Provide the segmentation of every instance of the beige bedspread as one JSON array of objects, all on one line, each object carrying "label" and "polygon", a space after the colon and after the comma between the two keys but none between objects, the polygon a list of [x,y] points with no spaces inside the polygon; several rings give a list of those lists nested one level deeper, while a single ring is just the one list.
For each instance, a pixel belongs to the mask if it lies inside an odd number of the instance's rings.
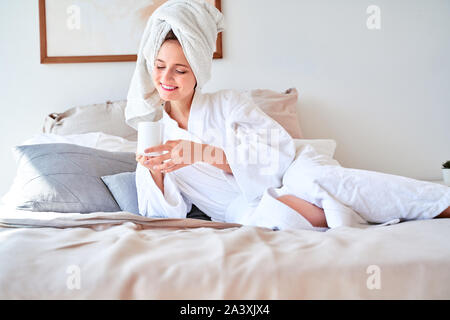
[{"label": "beige bedspread", "polygon": [[405,222],[395,225],[365,229],[337,228],[323,233],[311,231],[279,231],[192,219],[150,219],[124,212],[84,214],[37,213],[2,209],[0,216],[0,299],[285,299],[450,299],[450,219]]}]

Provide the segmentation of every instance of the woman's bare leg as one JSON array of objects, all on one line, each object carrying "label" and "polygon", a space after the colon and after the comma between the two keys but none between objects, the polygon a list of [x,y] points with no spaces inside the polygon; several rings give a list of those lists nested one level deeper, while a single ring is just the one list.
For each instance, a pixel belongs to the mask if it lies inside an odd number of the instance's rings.
[{"label": "woman's bare leg", "polygon": [[324,210],[304,200],[292,195],[284,195],[277,198],[280,201],[295,210],[311,223],[315,227],[328,227],[325,215]]},{"label": "woman's bare leg", "polygon": [[436,218],[450,218],[450,207],[447,208],[447,209],[443,211],[440,215],[436,216]]}]

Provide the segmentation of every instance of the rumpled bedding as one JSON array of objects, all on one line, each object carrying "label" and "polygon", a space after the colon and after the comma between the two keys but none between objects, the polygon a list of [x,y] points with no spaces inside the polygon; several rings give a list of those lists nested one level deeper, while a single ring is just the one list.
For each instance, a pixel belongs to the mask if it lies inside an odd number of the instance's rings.
[{"label": "rumpled bedding", "polygon": [[194,219],[152,219],[125,212],[81,214],[75,213],[70,214],[29,212],[2,207],[0,213],[0,299],[450,299],[450,219],[438,219],[403,222],[395,225],[362,229],[343,226],[320,232],[304,230],[273,231],[269,229]]}]

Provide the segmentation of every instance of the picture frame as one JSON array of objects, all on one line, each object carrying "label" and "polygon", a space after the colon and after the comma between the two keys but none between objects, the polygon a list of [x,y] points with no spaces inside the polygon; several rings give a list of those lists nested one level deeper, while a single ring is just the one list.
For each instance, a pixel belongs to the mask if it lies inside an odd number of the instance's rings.
[{"label": "picture frame", "polygon": [[[167,0],[134,0],[130,1],[110,0],[105,6],[105,1],[97,0],[39,0],[40,57],[40,64],[71,63],[120,62],[137,61],[137,53],[141,36],[144,30],[147,21],[153,11]],[[214,60],[223,58],[222,47],[222,31],[217,36],[216,50],[213,56]],[[221,0],[204,0],[211,2],[218,10],[222,12]],[[83,20],[79,17],[83,11]]]}]

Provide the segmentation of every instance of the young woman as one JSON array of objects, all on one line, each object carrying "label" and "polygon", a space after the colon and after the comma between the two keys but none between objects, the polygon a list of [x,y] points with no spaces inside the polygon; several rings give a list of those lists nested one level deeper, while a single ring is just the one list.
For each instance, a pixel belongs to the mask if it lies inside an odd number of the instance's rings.
[{"label": "young woman", "polygon": [[[392,175],[368,171],[343,168],[334,160],[318,154],[312,147],[305,147],[297,156],[293,139],[280,125],[261,111],[245,95],[233,90],[225,90],[214,93],[204,94],[198,89],[199,67],[190,65],[194,58],[185,54],[196,50],[193,44],[190,52],[181,44],[186,42],[186,38],[179,40],[173,31],[169,29],[157,49],[154,57],[145,61],[151,64],[151,83],[163,103],[161,121],[164,126],[164,144],[149,148],[145,152],[162,152],[162,155],[152,157],[137,155],[136,181],[140,214],[151,217],[163,217],[184,218],[194,204],[214,221],[232,222],[278,229],[307,229],[322,230],[343,225],[356,226],[366,226],[371,223],[388,224],[405,220],[426,219],[438,217],[450,217],[450,188],[440,185]],[[210,5],[206,7],[195,0],[174,0],[167,3],[181,5],[154,13],[165,17],[171,26],[177,25],[176,20],[182,12],[192,19],[204,11],[220,16]],[[188,15],[191,7],[196,9],[193,15]],[[181,27],[177,32],[180,37],[184,37]]]}]

